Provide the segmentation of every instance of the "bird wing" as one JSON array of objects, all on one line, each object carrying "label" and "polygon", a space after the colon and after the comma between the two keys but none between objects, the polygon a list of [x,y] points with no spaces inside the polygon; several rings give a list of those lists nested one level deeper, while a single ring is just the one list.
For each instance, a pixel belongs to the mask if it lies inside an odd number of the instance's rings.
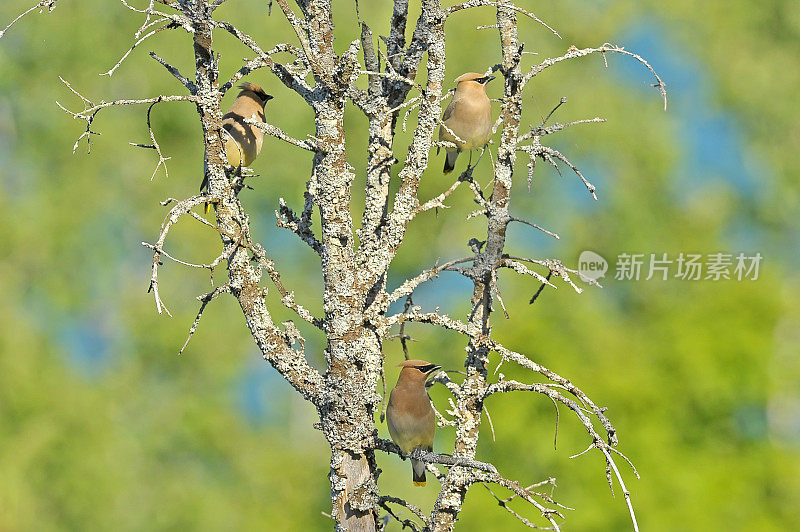
[{"label": "bird wing", "polygon": [[443,121],[446,121],[451,117],[458,102],[458,100],[457,99],[453,99],[450,103],[445,110],[443,117]]},{"label": "bird wing", "polygon": [[[435,417],[427,392],[420,393],[404,389],[395,388],[390,395],[389,406],[387,410],[387,423],[391,437],[405,453],[409,453],[419,446],[427,450],[432,447],[435,431]],[[398,403],[403,404],[404,408],[397,408]]]},{"label": "bird wing", "polygon": [[459,101],[458,99],[454,98],[446,108],[442,120],[442,125],[440,125],[439,136],[439,140],[457,143],[456,139],[451,132],[453,128],[451,123],[446,123],[452,119],[458,105]]},{"label": "bird wing", "polygon": [[[260,141],[253,129],[255,128],[244,123],[244,117],[240,114],[232,111],[227,113],[223,116],[223,127],[230,135],[238,147],[236,151],[240,152],[242,166],[249,166],[252,161],[256,158],[260,149]],[[238,165],[231,163],[235,166]]]}]

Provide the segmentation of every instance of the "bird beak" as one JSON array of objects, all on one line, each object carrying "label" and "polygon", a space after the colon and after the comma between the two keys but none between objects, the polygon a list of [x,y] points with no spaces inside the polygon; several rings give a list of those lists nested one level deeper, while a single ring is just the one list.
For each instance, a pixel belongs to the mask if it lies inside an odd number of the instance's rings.
[{"label": "bird beak", "polygon": [[419,369],[423,370],[422,371],[422,372],[428,375],[432,374],[433,372],[442,368],[443,367],[438,365],[432,364],[429,365]]},{"label": "bird beak", "polygon": [[483,84],[485,84],[495,79],[495,76],[491,75],[483,78]]}]

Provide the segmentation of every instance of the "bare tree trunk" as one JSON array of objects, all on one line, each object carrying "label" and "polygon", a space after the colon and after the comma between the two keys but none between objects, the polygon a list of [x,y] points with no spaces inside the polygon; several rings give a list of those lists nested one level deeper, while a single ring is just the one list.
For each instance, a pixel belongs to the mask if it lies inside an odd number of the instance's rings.
[{"label": "bare tree trunk", "polygon": [[[495,169],[494,184],[485,214],[488,220],[485,251],[480,252],[467,275],[473,280],[472,311],[469,321],[473,328],[488,337],[491,333],[490,316],[492,312],[492,291],[496,284],[497,265],[502,261],[506,238],[506,229],[510,221],[509,209],[513,170],[516,159],[516,145],[521,114],[521,50],[517,35],[516,13],[501,0],[498,4],[497,14],[503,60],[501,70],[504,76],[504,92],[501,111],[502,133]],[[456,416],[463,421],[457,425],[453,456],[475,459],[487,386],[487,369],[489,362],[489,349],[476,338],[469,338],[466,363],[467,376],[456,402]],[[456,467],[445,478],[432,515],[432,529],[437,530],[452,530],[470,484],[459,475]]]}]

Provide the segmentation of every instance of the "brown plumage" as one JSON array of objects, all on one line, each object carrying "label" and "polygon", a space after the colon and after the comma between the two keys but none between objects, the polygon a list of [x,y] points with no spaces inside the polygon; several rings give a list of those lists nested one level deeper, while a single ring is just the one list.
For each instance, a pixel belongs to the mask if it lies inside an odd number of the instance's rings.
[{"label": "brown plumage", "polygon": [[[245,82],[238,86],[241,90],[227,113],[223,116],[222,125],[223,129],[222,134],[226,158],[229,165],[236,167],[249,166],[259,154],[262,146],[264,134],[258,127],[247,124],[243,121],[256,115],[257,120],[265,123],[264,105],[273,97],[267,94],[260,86],[249,82]],[[200,188],[201,192],[207,187],[207,181],[205,177]],[[208,212],[208,204],[205,211]]]},{"label": "brown plumage", "polygon": [[461,151],[482,148],[486,145],[491,137],[492,122],[491,103],[485,91],[485,85],[495,77],[472,72],[461,75],[455,80],[457,84],[456,90],[452,100],[446,109],[443,116],[443,124],[440,128],[439,135],[439,141],[448,141],[456,144],[457,149],[446,148],[446,157],[443,172],[447,174],[453,170],[457,157]]},{"label": "brown plumage", "polygon": [[[431,373],[441,367],[422,360],[407,360],[398,365],[402,368],[395,388],[391,392],[387,408],[387,425],[392,439],[406,455],[417,449],[432,451],[436,425],[434,411],[425,387],[426,378]],[[411,458],[414,486],[424,486],[426,482],[425,463]]]}]

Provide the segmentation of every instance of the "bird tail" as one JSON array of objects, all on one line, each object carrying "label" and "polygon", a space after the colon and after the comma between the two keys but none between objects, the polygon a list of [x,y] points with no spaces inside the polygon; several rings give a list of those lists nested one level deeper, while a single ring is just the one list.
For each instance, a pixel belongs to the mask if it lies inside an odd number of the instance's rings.
[{"label": "bird tail", "polygon": [[446,156],[444,166],[443,173],[446,174],[450,173],[454,168],[456,160],[458,156],[459,152],[455,150],[446,150]]},{"label": "bird tail", "polygon": [[[205,192],[203,191],[207,189],[208,183],[208,178],[205,174],[202,182],[200,186],[200,193]],[[204,202],[204,213],[207,214],[209,213],[211,207],[210,203],[206,202],[205,204]]]},{"label": "bird tail", "polygon": [[426,484],[425,463],[419,460],[411,459],[413,474],[413,482],[414,486],[425,486]]},{"label": "bird tail", "polygon": [[[208,179],[207,175],[204,175],[203,181],[201,182],[200,189],[199,189],[202,194],[207,187],[208,183]],[[210,204],[206,202],[204,205],[204,214],[208,214],[210,210]]]}]

